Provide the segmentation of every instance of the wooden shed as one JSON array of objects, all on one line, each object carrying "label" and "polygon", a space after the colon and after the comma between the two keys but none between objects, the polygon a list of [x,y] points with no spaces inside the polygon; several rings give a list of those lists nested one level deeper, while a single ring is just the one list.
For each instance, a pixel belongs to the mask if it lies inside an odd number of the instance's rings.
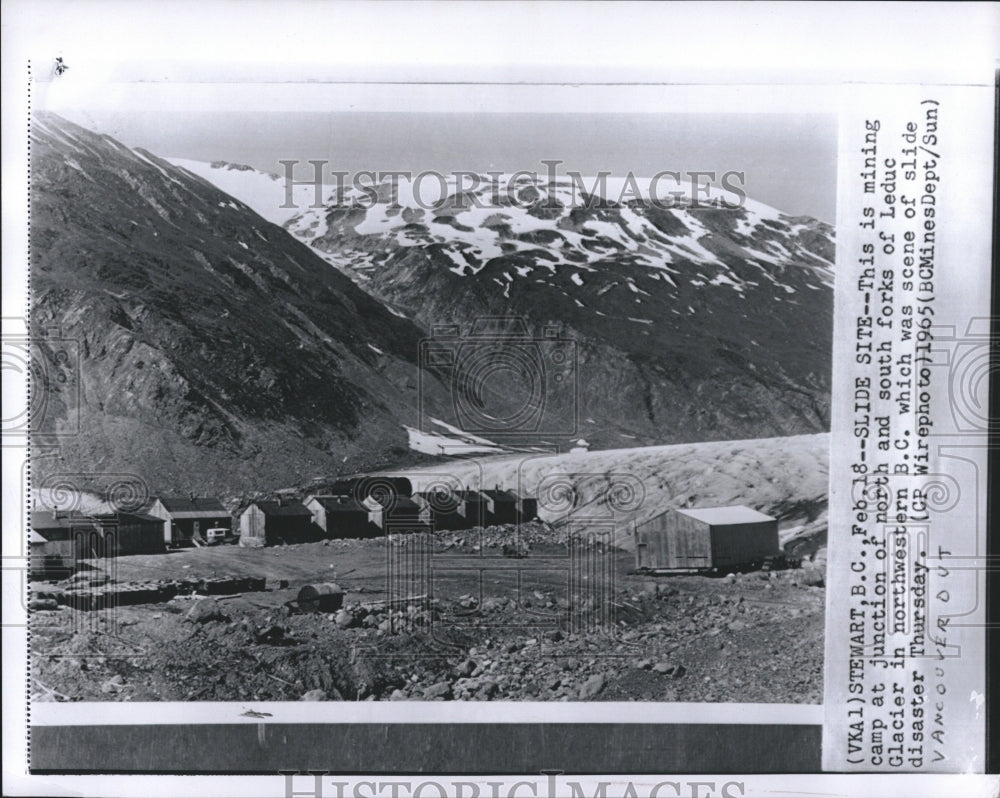
[{"label": "wooden shed", "polygon": [[465,518],[458,512],[459,501],[452,493],[444,491],[426,491],[413,494],[413,500],[427,511],[429,521],[433,524],[434,530],[446,530],[451,531],[465,529],[470,527]]},{"label": "wooden shed", "polygon": [[161,520],[163,539],[168,547],[191,545],[196,540],[203,543],[205,531],[211,528],[232,528],[232,519],[229,513],[217,498],[205,497],[183,497],[165,496],[156,498],[146,513]]},{"label": "wooden shed", "polygon": [[[407,533],[431,531],[431,512],[429,508],[410,498],[399,496],[395,496],[392,501],[382,508],[382,512],[376,522],[382,532],[389,534],[396,533]],[[365,501],[367,505],[377,504],[374,496]]]},{"label": "wooden shed", "polygon": [[304,542],[319,537],[313,527],[313,512],[301,502],[293,500],[277,499],[278,500],[252,502],[243,512],[240,517],[240,545],[246,547],[256,547],[275,544]]},{"label": "wooden shed", "polygon": [[50,572],[75,569],[77,560],[103,558],[134,554],[163,552],[165,548],[162,536],[162,521],[152,516],[139,513],[111,513],[90,515],[75,511],[49,511],[33,510],[31,514],[30,549],[32,570]]},{"label": "wooden shed", "polygon": [[101,529],[104,540],[104,556],[118,556],[134,554],[159,553],[166,551],[162,533],[163,522],[160,518],[144,513],[121,513],[94,515],[94,520]]},{"label": "wooden shed", "polygon": [[72,512],[59,512],[32,510],[29,534],[29,571],[34,578],[51,579],[64,579],[76,570],[78,560],[90,557],[94,552],[99,531],[92,519],[80,513]]},{"label": "wooden shed", "polygon": [[670,509],[634,527],[637,568],[652,570],[687,570],[731,568],[756,564],[780,553],[777,522],[774,518],[742,505],[692,509]]},{"label": "wooden shed", "polygon": [[515,493],[518,504],[518,520],[522,523],[538,519],[537,518],[538,503],[535,497],[522,496]]},{"label": "wooden shed", "polygon": [[478,526],[484,526],[486,514],[485,497],[478,491],[466,489],[453,492],[457,503],[456,509],[464,521],[462,528],[469,529]]},{"label": "wooden shed", "polygon": [[484,503],[485,525],[516,524],[520,519],[518,496],[510,491],[501,490],[498,485],[494,490],[480,490]]},{"label": "wooden shed", "polygon": [[313,524],[321,529],[327,538],[358,538],[371,537],[381,533],[381,504],[376,508],[371,508],[359,502],[352,496],[313,495],[306,498],[304,504],[312,513]]}]

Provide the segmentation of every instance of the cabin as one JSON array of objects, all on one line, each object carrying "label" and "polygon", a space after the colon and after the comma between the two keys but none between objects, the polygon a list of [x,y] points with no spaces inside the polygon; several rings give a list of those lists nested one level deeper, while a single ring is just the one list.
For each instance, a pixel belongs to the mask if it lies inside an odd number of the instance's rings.
[{"label": "cabin", "polygon": [[76,511],[48,511],[32,510],[31,515],[31,528],[29,534],[29,548],[31,572],[68,573],[76,569],[77,560],[96,559],[133,554],[162,553],[165,549],[162,533],[162,522],[159,518],[139,513],[113,513],[89,515]]},{"label": "cabin", "polygon": [[672,508],[642,523],[634,523],[637,568],[645,570],[693,570],[737,568],[743,566],[752,566],[780,553],[777,519],[742,505],[689,509]]},{"label": "cabin", "polygon": [[39,533],[32,529],[28,531],[29,554],[29,579],[44,579],[61,580],[67,578],[73,573],[75,566],[75,560],[60,553],[58,545],[54,545]]},{"label": "cabin", "polygon": [[465,519],[458,511],[459,500],[451,493],[444,491],[423,491],[413,494],[413,501],[426,510],[428,514],[428,521],[433,524],[434,530],[452,531],[465,529],[469,527]]},{"label": "cabin", "polygon": [[[380,506],[382,511],[376,523],[381,531],[387,534],[421,532],[428,532],[432,530],[430,509],[410,498],[396,495],[393,499]],[[379,506],[376,497],[372,496],[364,502],[369,506]]]},{"label": "cabin", "polygon": [[381,523],[382,507],[370,508],[349,495],[314,495],[306,498],[304,505],[311,511],[313,524],[321,530],[327,538],[362,538],[375,536],[381,533]]},{"label": "cabin", "polygon": [[166,551],[162,532],[164,524],[160,518],[144,513],[120,513],[99,514],[91,516],[102,531],[105,557],[137,554],[160,553]]},{"label": "cabin", "polygon": [[173,548],[206,542],[205,531],[211,528],[220,528],[232,529],[232,520],[229,513],[217,498],[205,497],[168,497],[156,498],[146,513],[161,520],[163,541],[169,547]]},{"label": "cabin", "polygon": [[240,545],[246,547],[257,547],[276,544],[305,542],[320,537],[316,532],[313,525],[313,512],[300,501],[280,499],[269,501],[256,501],[249,505],[240,516]]},{"label": "cabin", "polygon": [[463,520],[463,528],[468,529],[478,526],[484,526],[486,517],[485,498],[479,491],[469,490],[458,490],[453,493],[456,500],[456,510]]},{"label": "cabin", "polygon": [[485,490],[479,491],[484,498],[485,525],[517,524],[520,519],[518,496],[512,492],[503,490],[497,486],[492,490]]},{"label": "cabin", "polygon": [[38,578],[59,579],[65,578],[76,570],[78,560],[90,557],[100,545],[98,541],[99,529],[91,518],[78,512],[32,510],[29,534],[29,568],[32,575]]},{"label": "cabin", "polygon": [[533,497],[523,496],[513,493],[517,500],[519,522],[524,523],[538,519],[538,503],[537,498]]}]

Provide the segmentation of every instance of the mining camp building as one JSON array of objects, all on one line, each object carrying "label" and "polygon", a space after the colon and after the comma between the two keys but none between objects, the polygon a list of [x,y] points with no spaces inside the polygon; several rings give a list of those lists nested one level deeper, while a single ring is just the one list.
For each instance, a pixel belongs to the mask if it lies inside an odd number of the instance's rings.
[{"label": "mining camp building", "polygon": [[435,530],[458,530],[465,529],[470,526],[458,511],[459,500],[450,492],[442,490],[433,490],[414,493],[413,500],[428,512],[428,520],[432,522]]},{"label": "mining camp building", "polygon": [[691,509],[672,508],[644,522],[634,524],[637,568],[649,570],[687,570],[720,569],[754,565],[780,553],[777,522],[774,518],[742,505]]},{"label": "mining camp building", "polygon": [[304,504],[312,513],[313,523],[322,530],[327,538],[360,538],[376,536],[381,533],[380,525],[382,509],[380,505],[373,508],[359,502],[353,495],[315,495],[307,497]]},{"label": "mining camp building", "polygon": [[[431,530],[431,512],[429,508],[409,498],[401,496],[395,496],[382,505],[382,511],[376,520],[380,530],[388,534],[422,532],[427,532]],[[371,496],[364,503],[369,506],[378,504],[375,496]]]},{"label": "mining camp building", "polygon": [[246,547],[255,547],[285,543],[296,543],[311,540],[320,536],[313,524],[313,512],[302,503],[295,500],[280,499],[269,501],[258,501],[251,504],[245,509],[240,517],[240,545]]},{"label": "mining camp building", "polygon": [[77,561],[85,559],[97,559],[124,555],[164,552],[161,519],[143,513],[119,513],[87,514],[77,511],[56,511],[32,510],[29,538],[30,570],[34,573],[49,573],[70,572],[75,570]]},{"label": "mining camp building", "polygon": [[456,510],[464,521],[463,527],[468,529],[478,526],[484,526],[486,516],[485,497],[478,490],[455,490],[454,495],[457,503]]},{"label": "mining camp building", "polygon": [[192,544],[195,540],[205,543],[204,536],[207,529],[223,527],[231,529],[232,523],[231,516],[218,499],[207,497],[158,497],[146,512],[150,515],[161,519],[163,540],[167,546],[174,547]]}]

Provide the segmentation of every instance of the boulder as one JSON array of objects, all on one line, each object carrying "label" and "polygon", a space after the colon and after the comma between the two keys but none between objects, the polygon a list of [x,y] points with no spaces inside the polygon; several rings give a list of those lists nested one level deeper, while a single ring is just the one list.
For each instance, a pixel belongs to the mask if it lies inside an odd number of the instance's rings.
[{"label": "boulder", "polygon": [[439,698],[450,699],[452,695],[452,688],[450,683],[446,681],[441,681],[425,689],[423,694],[425,699],[433,700]]},{"label": "boulder", "polygon": [[342,628],[350,628],[356,624],[355,616],[350,612],[344,609],[340,609],[336,614],[334,618],[336,624]]},{"label": "boulder", "polygon": [[798,581],[803,585],[813,587],[824,587],[825,583],[825,574],[822,569],[814,567],[802,568]]},{"label": "boulder", "polygon": [[579,690],[578,695],[581,700],[587,700],[595,697],[605,688],[605,679],[603,675],[599,674],[595,674],[587,679],[581,686]]},{"label": "boulder", "polygon": [[194,603],[188,611],[186,615],[186,620],[195,623],[204,623],[217,620],[224,620],[225,617],[220,606],[216,600],[212,599],[203,599]]}]

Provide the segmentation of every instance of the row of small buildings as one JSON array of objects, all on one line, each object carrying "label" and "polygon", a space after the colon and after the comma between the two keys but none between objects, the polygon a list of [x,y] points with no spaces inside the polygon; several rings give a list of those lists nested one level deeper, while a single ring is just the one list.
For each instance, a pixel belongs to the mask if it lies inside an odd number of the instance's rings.
[{"label": "row of small buildings", "polygon": [[[343,480],[301,500],[281,497],[253,502],[234,518],[216,497],[160,497],[138,512],[95,513],[32,510],[29,536],[31,572],[51,574],[74,570],[80,560],[163,552],[168,548],[201,545],[238,535],[240,545],[253,547],[336,538],[363,538],[440,530],[459,530],[529,521],[537,517],[537,500],[495,487],[491,490],[414,491],[406,478],[379,478],[377,484],[358,480]],[[668,508],[633,527],[637,568],[651,571],[723,568],[759,562],[780,552],[777,520],[744,505],[705,508]]]},{"label": "row of small buildings", "polygon": [[240,545],[253,547],[331,538],[363,538],[395,533],[469,529],[478,526],[518,523],[536,518],[537,501],[497,487],[492,490],[458,490],[446,493],[414,491],[406,478],[380,479],[380,490],[366,491],[359,480],[342,480],[331,485],[326,492],[310,495],[302,501],[285,497],[254,501],[234,518],[216,497],[158,497],[139,512],[89,513],[78,511],[32,510],[29,537],[32,572],[71,570],[79,560],[134,554],[162,552],[169,548],[210,544],[224,529],[227,540],[239,536]]},{"label": "row of small buildings", "polygon": [[519,523],[535,519],[537,512],[537,500],[497,488],[490,490],[458,490],[445,493],[412,491],[407,480],[400,479],[389,493],[372,492],[366,495],[355,488],[338,490],[336,485],[329,492],[313,494],[300,501],[259,501],[249,505],[240,517],[240,546],[260,546],[318,538],[364,538],[397,533],[401,534],[437,530],[460,530],[483,526]]}]

